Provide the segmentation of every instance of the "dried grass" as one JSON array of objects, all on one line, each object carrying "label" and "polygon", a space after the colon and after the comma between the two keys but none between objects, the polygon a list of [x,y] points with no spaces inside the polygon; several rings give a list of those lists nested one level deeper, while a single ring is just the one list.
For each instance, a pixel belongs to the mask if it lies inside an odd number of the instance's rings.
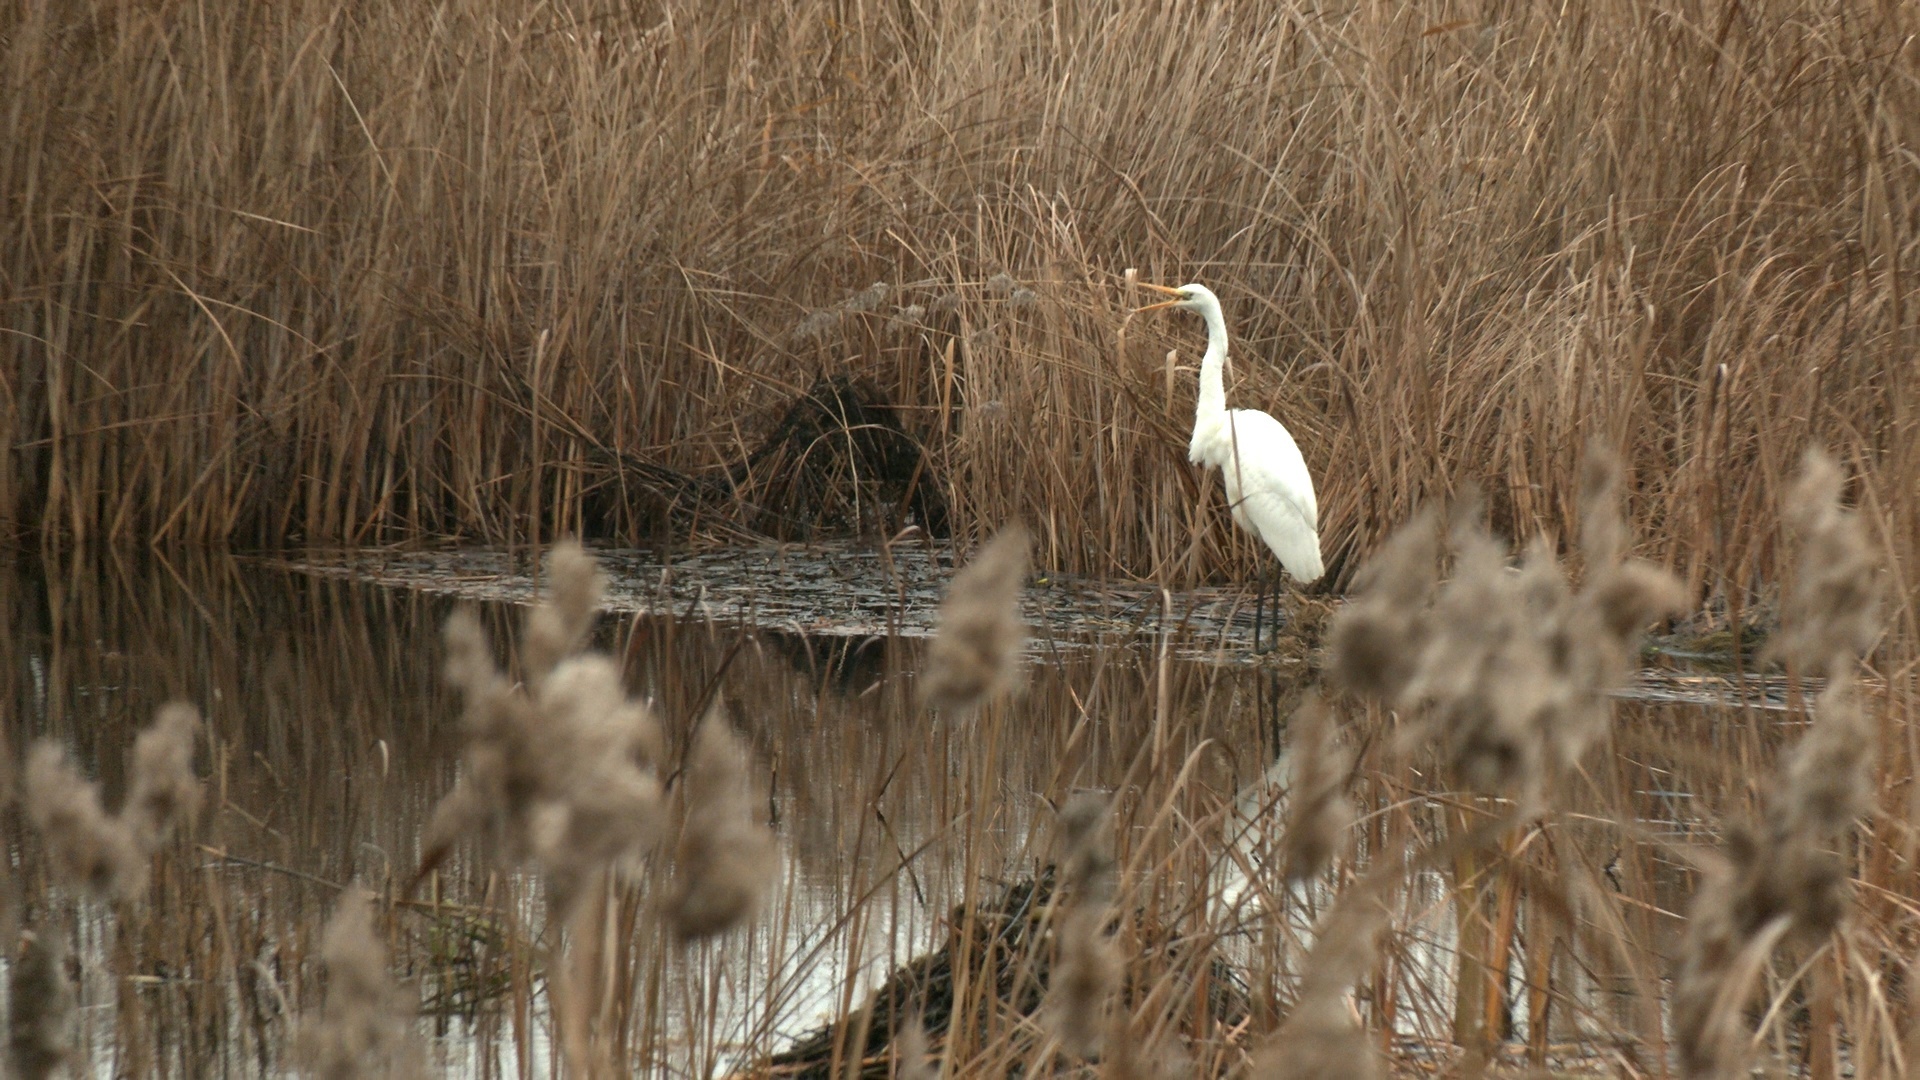
[{"label": "dried grass", "polygon": [[423,34],[412,4],[217,5],[203,20],[133,19],[107,5],[12,9],[0,24],[13,107],[0,120],[3,252],[0,520],[56,542],[150,537],[259,545],[374,542],[430,534],[508,541],[586,531],[634,537],[676,521],[702,536],[735,534],[752,516],[718,505],[688,526],[666,481],[737,467],[795,390],[826,374],[868,377],[898,403],[968,538],[1013,518],[1033,521],[1039,561],[1062,572],[1123,573],[1168,582],[1251,579],[1258,547],[1199,512],[1180,446],[1190,412],[1160,361],[1179,329],[1146,327],[1119,343],[1126,265],[1152,279],[1214,282],[1242,343],[1235,398],[1287,417],[1323,487],[1323,532],[1336,579],[1421,504],[1482,484],[1497,532],[1530,536],[1572,517],[1584,444],[1597,432],[1618,449],[1635,493],[1636,530],[1697,600],[1727,602],[1778,567],[1764,527],[1800,447],[1819,440],[1862,462],[1908,553],[1919,514],[1905,286],[1916,268],[1910,117],[1919,115],[1911,8],[1850,9],[1780,0],[1748,19],[1688,0],[1582,11],[1279,6],[1205,15],[1157,7],[878,9],[854,20],[819,0],[647,14],[612,5],[458,4]]}]

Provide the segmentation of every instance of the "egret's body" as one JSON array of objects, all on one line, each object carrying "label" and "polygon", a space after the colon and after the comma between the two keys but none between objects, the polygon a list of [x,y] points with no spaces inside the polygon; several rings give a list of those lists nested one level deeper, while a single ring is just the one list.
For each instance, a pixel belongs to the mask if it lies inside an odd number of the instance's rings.
[{"label": "egret's body", "polygon": [[1318,532],[1317,501],[1310,475],[1297,443],[1281,423],[1263,411],[1226,408],[1224,378],[1229,339],[1218,298],[1204,286],[1192,284],[1176,289],[1147,285],[1175,298],[1142,309],[1177,308],[1198,312],[1207,323],[1208,343],[1199,374],[1199,396],[1188,456],[1193,463],[1220,469],[1233,520],[1265,543],[1289,574],[1305,584],[1324,575]]}]

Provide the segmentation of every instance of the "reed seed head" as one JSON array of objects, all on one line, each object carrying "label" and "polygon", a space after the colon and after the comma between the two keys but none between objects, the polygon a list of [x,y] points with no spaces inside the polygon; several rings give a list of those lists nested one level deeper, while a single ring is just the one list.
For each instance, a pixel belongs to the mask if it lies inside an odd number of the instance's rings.
[{"label": "reed seed head", "polygon": [[895,1063],[893,1075],[899,1080],[938,1080],[939,1072],[930,1054],[927,1035],[921,1015],[917,1012],[908,1019],[894,1040]]},{"label": "reed seed head", "polygon": [[1430,507],[1395,532],[1361,572],[1357,584],[1358,597],[1335,614],[1329,633],[1328,670],[1332,682],[1354,693],[1390,702],[1398,698],[1416,671],[1426,639],[1425,610],[1435,587],[1438,555],[1437,519]]},{"label": "reed seed head", "polygon": [[77,998],[66,968],[64,947],[57,937],[30,931],[23,933],[9,975],[10,1014],[8,1018],[7,1074],[26,1080],[43,1080],[55,1074],[74,1058],[73,1021]]},{"label": "reed seed head", "polygon": [[148,867],[134,832],[121,820],[108,815],[100,804],[98,786],[74,769],[60,745],[42,740],[29,752],[23,782],[23,799],[26,816],[43,838],[56,879],[106,897],[129,897],[144,887]]},{"label": "reed seed head", "polygon": [[1267,1080],[1311,1080],[1332,1076],[1372,1080],[1388,1075],[1347,996],[1355,983],[1368,973],[1376,959],[1374,939],[1386,921],[1386,910],[1372,889],[1360,885],[1344,892],[1321,922],[1316,939],[1306,961],[1299,998],[1278,1030],[1253,1054],[1249,1076]]},{"label": "reed seed head", "polygon": [[1107,1006],[1125,971],[1121,955],[1106,930],[1116,886],[1115,864],[1108,845],[1108,798],[1085,791],[1072,797],[1062,809],[1059,818],[1060,875],[1065,899],[1057,934],[1058,957],[1049,976],[1048,1007],[1055,1033],[1068,1050],[1088,1059],[1099,1058],[1108,1033]]},{"label": "reed seed head", "polygon": [[424,837],[422,870],[432,868],[461,838],[475,834],[503,848],[509,859],[534,864],[545,876],[555,909],[567,913],[601,871],[630,868],[657,840],[664,821],[664,802],[657,774],[663,740],[647,706],[627,697],[617,662],[602,654],[567,655],[585,640],[601,596],[604,580],[590,556],[576,544],[559,544],[550,562],[551,597],[530,614],[526,631],[529,689],[515,686],[494,666],[481,628],[471,612],[456,612],[446,627],[447,677],[464,695],[465,773],[436,807]]},{"label": "reed seed head", "polygon": [[1296,882],[1312,878],[1327,869],[1344,848],[1356,814],[1345,791],[1352,760],[1340,743],[1332,712],[1321,697],[1315,693],[1296,713],[1290,726],[1294,734],[1294,777],[1289,797],[1289,821],[1280,846],[1280,862],[1285,881]]},{"label": "reed seed head", "polygon": [[1843,479],[1838,464],[1823,451],[1809,450],[1787,497],[1784,520],[1802,547],[1796,573],[1782,605],[1781,627],[1768,652],[1810,673],[1835,677],[1871,649],[1882,629],[1880,559],[1856,513],[1841,506]]},{"label": "reed seed head", "polygon": [[548,562],[549,597],[529,613],[526,624],[523,667],[528,684],[537,687],[562,659],[583,645],[599,610],[606,582],[595,561],[577,541],[568,540],[555,545]]},{"label": "reed seed head", "polygon": [[735,733],[722,708],[712,708],[695,733],[680,785],[685,819],[675,853],[675,875],[666,905],[668,923],[683,941],[722,933],[754,917],[772,881],[777,856],[774,836],[757,816],[747,767],[748,749]]},{"label": "reed seed head", "polygon": [[394,986],[387,972],[387,955],[372,921],[372,896],[355,886],[343,892],[321,936],[321,959],[327,974],[327,1001],[319,1017],[300,1026],[295,1048],[307,1074],[326,1080],[349,1080],[370,1075],[397,1078],[424,1076],[424,1053],[410,1026],[415,1003]]},{"label": "reed seed head", "polygon": [[189,704],[175,702],[162,707],[152,725],[137,736],[134,744],[131,791],[120,815],[145,853],[155,851],[177,823],[190,824],[196,819],[204,798],[201,784],[192,767],[194,743],[202,721],[197,710]]},{"label": "reed seed head", "polygon": [[1011,525],[1001,530],[955,578],[941,607],[936,635],[929,648],[922,699],[943,712],[965,717],[1014,681],[1027,635],[1020,611],[1020,591],[1028,571],[1028,535],[1023,526]]},{"label": "reed seed head", "polygon": [[1641,632],[1655,615],[1675,609],[1684,597],[1677,581],[1661,569],[1624,559],[1629,532],[1616,504],[1617,470],[1603,454],[1590,454],[1580,529],[1589,569],[1585,588],[1572,590],[1550,546],[1542,539],[1530,544],[1517,569],[1509,565],[1508,547],[1487,532],[1472,498],[1454,508],[1449,531],[1455,556],[1455,574],[1442,585],[1435,586],[1435,524],[1428,511],[1397,533],[1362,573],[1363,595],[1336,617],[1330,638],[1329,671],[1338,685],[1397,707],[1414,720],[1403,732],[1404,745],[1434,743],[1459,780],[1472,789],[1537,800],[1552,773],[1571,767],[1606,729],[1610,710],[1605,694],[1629,675]]}]

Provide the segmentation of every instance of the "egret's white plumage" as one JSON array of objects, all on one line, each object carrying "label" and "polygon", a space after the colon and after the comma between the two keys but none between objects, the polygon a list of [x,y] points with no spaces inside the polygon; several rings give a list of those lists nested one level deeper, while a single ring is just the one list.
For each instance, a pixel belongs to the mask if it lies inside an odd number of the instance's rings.
[{"label": "egret's white plumage", "polygon": [[1290,574],[1303,583],[1319,579],[1324,571],[1318,536],[1317,503],[1312,481],[1298,445],[1282,423],[1259,410],[1226,408],[1223,378],[1229,340],[1219,299],[1205,286],[1190,284],[1177,289],[1147,285],[1174,298],[1142,309],[1178,308],[1198,312],[1206,322],[1209,343],[1201,365],[1199,396],[1189,454],[1191,462],[1221,469],[1233,521],[1263,540]]}]

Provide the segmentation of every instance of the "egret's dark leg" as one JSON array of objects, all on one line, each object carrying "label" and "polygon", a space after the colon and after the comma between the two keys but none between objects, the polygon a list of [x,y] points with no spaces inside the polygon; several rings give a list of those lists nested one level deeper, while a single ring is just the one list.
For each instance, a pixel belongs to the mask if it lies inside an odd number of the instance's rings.
[{"label": "egret's dark leg", "polygon": [[[1270,651],[1275,647],[1272,643],[1263,648],[1261,642],[1261,630],[1263,619],[1263,609],[1270,590],[1277,592],[1277,583],[1278,573],[1277,569],[1270,575],[1262,575],[1256,594],[1255,612],[1254,641],[1253,645],[1255,654]],[[1278,599],[1275,595],[1274,632],[1277,636],[1278,626]]]}]

